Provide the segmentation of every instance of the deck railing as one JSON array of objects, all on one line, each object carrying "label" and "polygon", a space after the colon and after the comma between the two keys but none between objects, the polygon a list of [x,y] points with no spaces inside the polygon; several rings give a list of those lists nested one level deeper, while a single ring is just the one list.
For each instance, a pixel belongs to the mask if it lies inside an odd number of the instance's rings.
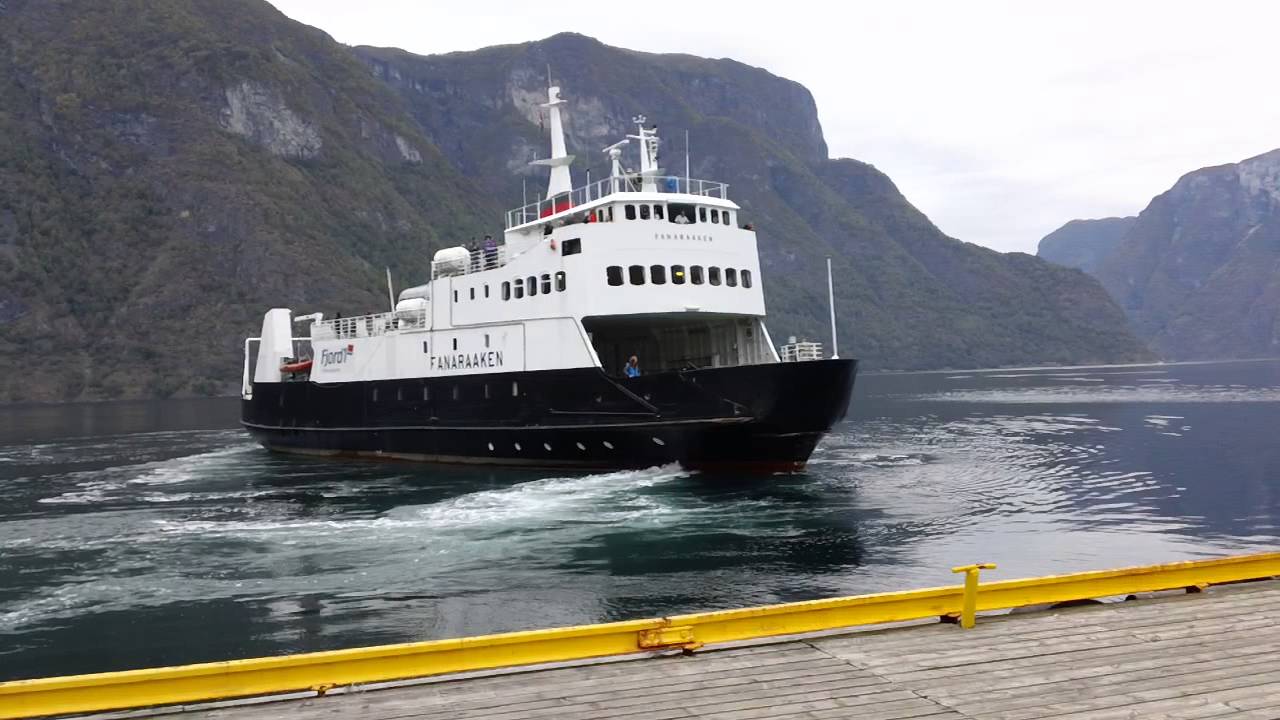
[{"label": "deck railing", "polygon": [[464,275],[503,267],[513,258],[504,244],[493,248],[469,248],[469,256],[465,263],[446,260],[432,262],[432,281],[441,277]]},{"label": "deck railing", "polygon": [[372,314],[345,318],[334,318],[313,323],[311,330],[311,340],[376,337],[398,330],[424,328],[427,324],[427,310],[423,308],[410,310]]},{"label": "deck railing", "polygon": [[[641,192],[645,179],[636,173],[627,176],[606,178],[574,189],[567,193],[548,199],[543,199],[509,211],[506,225],[508,229],[574,208],[616,193]],[[674,176],[652,176],[656,192],[682,194],[727,199],[728,184],[714,181]]]}]

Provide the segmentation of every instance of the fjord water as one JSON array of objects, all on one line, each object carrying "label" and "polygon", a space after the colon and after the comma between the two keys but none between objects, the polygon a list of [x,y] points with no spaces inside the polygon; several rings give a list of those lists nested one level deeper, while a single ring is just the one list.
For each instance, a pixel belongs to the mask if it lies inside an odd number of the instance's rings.
[{"label": "fjord water", "polygon": [[675,467],[596,474],[481,469],[290,458],[264,452],[236,427],[237,400],[203,400],[0,408],[0,680],[224,659],[592,622],[951,583],[949,566],[981,560],[999,563],[995,577],[1014,577],[1274,548],[1280,516],[1280,361],[1243,363],[861,376],[851,416],[822,443],[805,473],[755,478],[694,475]]}]

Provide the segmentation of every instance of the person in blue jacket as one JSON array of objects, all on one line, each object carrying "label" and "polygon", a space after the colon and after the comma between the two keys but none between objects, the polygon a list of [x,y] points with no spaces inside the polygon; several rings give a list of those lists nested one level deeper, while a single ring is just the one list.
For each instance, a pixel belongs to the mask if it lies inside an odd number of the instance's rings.
[{"label": "person in blue jacket", "polygon": [[629,359],[625,368],[625,373],[628,378],[640,377],[641,372],[638,366],[638,360],[637,356],[633,355]]}]

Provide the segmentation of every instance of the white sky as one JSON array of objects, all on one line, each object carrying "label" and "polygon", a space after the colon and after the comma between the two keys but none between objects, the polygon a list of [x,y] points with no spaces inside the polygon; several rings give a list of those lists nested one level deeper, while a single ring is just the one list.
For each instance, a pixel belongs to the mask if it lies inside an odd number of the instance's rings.
[{"label": "white sky", "polygon": [[342,43],[388,46],[429,54],[541,39],[562,31],[576,31],[624,48],[733,58],[800,82],[814,93],[831,155],[868,161],[889,175],[908,198],[949,235],[999,249],[1034,252],[1038,239],[1070,219],[1135,214],[1186,171],[1240,160],[1280,146],[1280,3],[1086,0],[1053,3],[988,1],[776,2],[556,2],[364,0],[270,0],[290,17],[325,30]]}]

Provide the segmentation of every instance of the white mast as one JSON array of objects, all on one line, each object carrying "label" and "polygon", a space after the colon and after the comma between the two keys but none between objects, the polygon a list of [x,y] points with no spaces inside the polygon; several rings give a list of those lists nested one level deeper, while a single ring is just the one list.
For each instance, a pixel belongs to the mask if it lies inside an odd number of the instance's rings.
[{"label": "white mast", "polygon": [[603,149],[603,151],[609,157],[611,165],[610,186],[611,192],[619,192],[619,182],[624,175],[624,170],[621,163],[622,148],[630,141],[625,139]]},{"label": "white mast", "polygon": [[548,90],[548,102],[540,106],[548,109],[551,141],[551,156],[545,159],[532,161],[531,165],[549,166],[551,170],[546,198],[550,200],[560,195],[568,193],[572,190],[572,180],[569,166],[575,157],[566,153],[566,149],[560,107],[566,102],[559,97],[560,90],[559,86],[550,86]]},{"label": "white mast", "polygon": [[647,130],[643,127],[647,117],[643,115],[638,115],[633,120],[638,126],[639,135],[629,135],[628,138],[637,139],[640,143],[641,158],[640,173],[642,184],[641,191],[646,192],[657,192],[656,177],[660,172],[657,164],[658,146],[659,142],[656,126]]},{"label": "white mast", "polygon": [[828,285],[831,329],[832,335],[832,359],[838,359],[838,344],[836,330],[834,299],[832,275],[832,265],[831,258],[827,257],[827,263]]}]

